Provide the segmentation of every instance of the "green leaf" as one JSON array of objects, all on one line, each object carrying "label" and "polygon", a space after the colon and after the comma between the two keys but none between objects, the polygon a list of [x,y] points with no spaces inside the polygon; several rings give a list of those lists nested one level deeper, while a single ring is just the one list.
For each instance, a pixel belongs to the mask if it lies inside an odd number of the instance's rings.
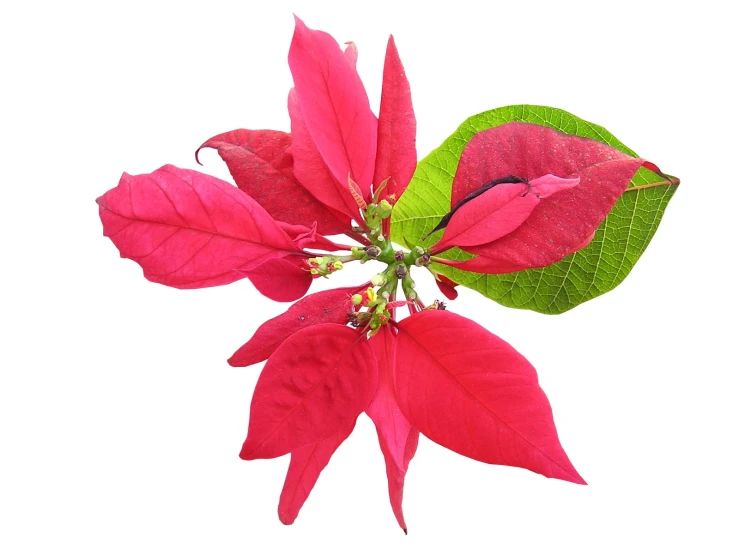
[{"label": "green leaf", "polygon": [[[588,246],[549,267],[501,275],[487,275],[458,270],[436,263],[434,268],[461,285],[468,287],[506,306],[551,314],[561,313],[615,288],[628,274],[648,245],[677,186],[643,167],[635,175],[628,189],[621,197]],[[531,123],[549,127],[565,133],[597,140],[635,157],[635,153],[605,129],[561,110],[542,106],[516,105],[488,111],[469,118],[440,146],[420,162],[409,186],[394,208],[392,218],[392,237],[409,248],[417,245],[430,246],[438,237],[420,241],[450,209],[452,182],[464,147],[476,133],[513,121]],[[473,257],[456,248],[442,254],[447,258],[461,260]]]}]

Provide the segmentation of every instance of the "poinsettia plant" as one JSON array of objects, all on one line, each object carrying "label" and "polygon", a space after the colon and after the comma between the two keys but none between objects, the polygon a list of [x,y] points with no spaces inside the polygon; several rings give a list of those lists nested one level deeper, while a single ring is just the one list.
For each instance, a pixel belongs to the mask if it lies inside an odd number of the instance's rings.
[{"label": "poinsettia plant", "polygon": [[[392,36],[386,51],[379,118],[374,115],[356,68],[357,48],[352,42],[343,50],[329,34],[312,30],[297,19],[288,59],[295,85],[287,97],[292,132],[238,129],[209,138],[200,148],[215,148],[229,169],[237,186],[199,172],[167,165],[145,175],[123,175],[118,185],[97,199],[104,231],[124,256],[139,263],[149,281],[184,289],[222,285],[246,278],[266,297],[281,302],[296,301],[285,313],[263,324],[228,361],[236,367],[266,362],[253,394],[248,433],[240,454],[244,460],[291,455],[277,514],[283,523],[292,524],[324,467],[364,412],[374,421],[386,467],[391,507],[401,528],[406,530],[402,507],[404,480],[421,434],[459,454],[488,463],[521,467],[548,477],[584,484],[559,443],[550,406],[531,364],[514,348],[473,321],[446,309],[445,302],[420,298],[412,274],[428,270],[443,294],[453,301],[458,285],[468,286],[504,304],[549,313],[562,312],[619,284],[647,245],[678,182],[632,152],[606,130],[557,109],[514,105],[474,116],[419,164],[415,145],[416,125],[409,84]],[[372,261],[385,265],[357,285],[305,295],[316,278],[327,278],[347,264]]]}]

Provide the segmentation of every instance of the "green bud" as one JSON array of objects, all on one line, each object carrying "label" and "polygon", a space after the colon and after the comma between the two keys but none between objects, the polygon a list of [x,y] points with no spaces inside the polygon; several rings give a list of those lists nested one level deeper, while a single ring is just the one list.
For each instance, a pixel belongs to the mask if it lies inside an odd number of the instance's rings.
[{"label": "green bud", "polygon": [[371,283],[375,286],[380,286],[384,285],[387,281],[385,275],[383,274],[377,274],[371,278]]},{"label": "green bud", "polygon": [[358,305],[362,303],[363,299],[363,296],[359,294],[354,294],[351,298],[352,302],[354,305]]},{"label": "green bud", "polygon": [[386,218],[390,216],[392,212],[392,205],[384,198],[380,203],[377,208],[377,215],[382,219]]}]

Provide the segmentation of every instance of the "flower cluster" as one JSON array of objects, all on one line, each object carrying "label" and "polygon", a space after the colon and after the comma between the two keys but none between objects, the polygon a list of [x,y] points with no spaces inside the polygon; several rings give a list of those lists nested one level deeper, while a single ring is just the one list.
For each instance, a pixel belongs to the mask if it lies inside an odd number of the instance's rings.
[{"label": "flower cluster", "polygon": [[[466,147],[456,171],[449,210],[429,235],[437,237],[432,246],[399,248],[390,240],[393,209],[416,169],[416,125],[408,81],[392,36],[386,52],[379,117],[374,116],[356,68],[357,48],[352,42],[343,51],[329,34],[312,30],[297,19],[288,59],[295,83],[287,98],[292,132],[240,129],[213,137],[199,148],[215,148],[228,167],[238,187],[199,172],[167,166],[145,175],[123,175],[118,186],[98,199],[104,231],[124,256],[140,264],[148,280],[179,288],[217,287],[247,277],[264,296],[283,302],[298,300],[283,314],[267,322],[228,361],[233,366],[246,366],[267,360],[253,395],[248,434],[240,454],[244,460],[291,455],[278,512],[282,523],[292,523],[331,456],[352,431],[358,416],[365,412],[374,422],[386,464],[390,502],[400,527],[406,529],[402,508],[404,479],[421,434],[458,453],[488,463],[522,467],[549,477],[584,484],[559,443],[549,403],[529,362],[511,346],[476,323],[448,310],[443,302],[424,303],[415,288],[412,272],[431,271],[441,291],[450,299],[456,298],[455,283],[438,271],[445,264],[482,273],[504,273],[551,265],[586,245],[641,165],[654,166],[596,141],[568,135],[534,124],[510,123],[476,134]],[[306,295],[314,279],[328,277],[349,263],[383,261],[385,269],[358,285]],[[454,247],[473,255],[460,262],[442,255]],[[352,244],[340,244],[325,237],[343,234]]]}]

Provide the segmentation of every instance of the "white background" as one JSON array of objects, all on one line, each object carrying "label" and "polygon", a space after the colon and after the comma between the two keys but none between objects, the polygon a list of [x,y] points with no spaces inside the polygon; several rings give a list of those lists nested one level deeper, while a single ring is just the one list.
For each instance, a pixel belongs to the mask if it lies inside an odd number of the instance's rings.
[{"label": "white background", "polygon": [[[443,4],[388,2],[132,2],[24,2],[2,8],[1,150],[2,330],[0,393],[0,550],[4,552],[327,552],[736,552],[737,440],[736,271],[736,43],[733,17],[708,0],[683,9],[678,3],[620,2],[447,2]],[[359,44],[359,68],[376,111],[387,35],[394,32],[413,90],[420,156],[427,154],[471,114],[514,103],[550,104],[605,126],[628,145],[683,181],[643,259],[619,289],[556,317],[504,308],[466,290],[450,309],[474,319],[512,343],[534,363],[551,402],[562,443],[589,487],[545,479],[527,471],[472,462],[423,439],[407,476],[405,508],[409,537],[398,529],[387,501],[383,462],[370,421],[363,415],[354,434],[337,452],[292,528],[279,523],[276,508],[288,458],[243,463],[237,456],[246,433],[250,399],[260,368],[230,368],[225,361],[263,321],[286,308],[262,299],[247,281],[208,290],[180,291],[146,282],[134,262],[119,259],[116,248],[103,236],[94,199],[116,185],[121,172],[148,173],[166,162],[195,169],[193,152],[206,138],[237,127],[290,129],[285,100],[291,81],[286,59],[295,11],[311,26]],[[205,171],[228,179],[228,171],[213,152],[204,153]],[[360,282],[361,274],[348,270],[330,285]],[[429,298],[437,295],[428,278],[421,283]]]}]

